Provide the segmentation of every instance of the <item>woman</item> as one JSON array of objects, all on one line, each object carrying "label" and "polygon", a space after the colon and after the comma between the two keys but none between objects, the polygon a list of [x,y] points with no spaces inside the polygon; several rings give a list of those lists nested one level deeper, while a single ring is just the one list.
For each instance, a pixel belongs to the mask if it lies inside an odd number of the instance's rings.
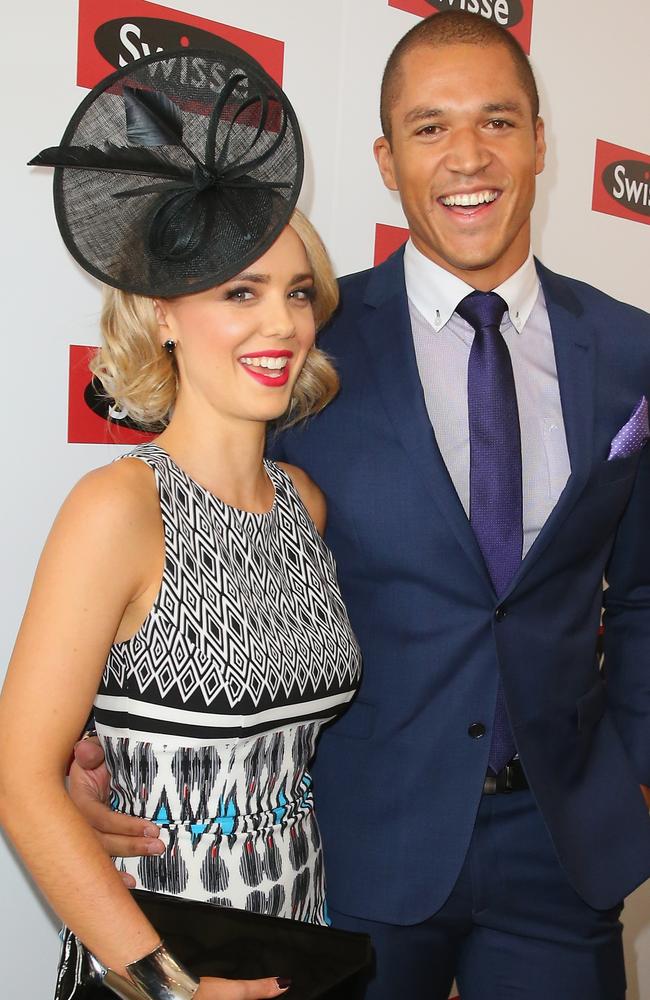
[{"label": "woman", "polygon": [[[71,251],[89,271],[107,281],[102,319],[103,346],[94,368],[109,394],[145,426],[165,426],[154,442],[83,478],[62,506],[42,555],[0,702],[0,818],[42,891],[64,922],[111,973],[145,986],[144,996],[210,999],[277,996],[290,985],[285,978],[235,982],[180,973],[65,792],[64,775],[70,747],[94,704],[95,723],[108,760],[115,808],[157,822],[167,850],[159,857],[117,862],[141,888],[319,924],[326,923],[321,850],[307,769],[319,727],[343,709],[359,681],[359,652],[339,595],[332,558],[319,538],[326,517],[323,495],[301,470],[263,462],[265,434],[270,422],[302,419],[327,404],[338,384],[328,360],[314,348],[315,331],[337,304],[336,284],[318,236],[294,207],[302,174],[297,126],[285,97],[256,64],[225,42],[221,52],[200,55],[218,62],[222,88],[198,95],[189,72],[197,53],[154,56],[98,85],[74,116],[60,147],[37,160],[60,166],[54,188],[59,225]],[[30,753],[27,734],[39,731],[39,760],[46,745],[46,768]],[[151,78],[164,65],[164,86],[152,92]],[[49,837],[35,836],[42,814],[48,815]]]}]

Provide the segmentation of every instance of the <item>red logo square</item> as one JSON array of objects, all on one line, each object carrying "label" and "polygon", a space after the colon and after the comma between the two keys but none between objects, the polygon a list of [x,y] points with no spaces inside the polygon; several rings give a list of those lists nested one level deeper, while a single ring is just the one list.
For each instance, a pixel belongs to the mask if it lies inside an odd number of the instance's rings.
[{"label": "red logo square", "polygon": [[129,425],[128,416],[116,414],[113,419],[107,420],[103,414],[108,415],[111,410],[110,401],[103,398],[98,391],[97,379],[93,385],[93,377],[87,366],[97,351],[96,347],[71,345],[69,356],[68,431],[68,443],[116,444],[137,444],[151,440],[154,435],[136,429]]},{"label": "red logo square", "polygon": [[405,243],[409,236],[409,232],[407,228],[399,227],[383,224],[376,224],[375,231],[374,264],[375,266],[381,263],[385,260],[396,250]]},{"label": "red logo square", "polygon": [[650,155],[603,141],[597,139],[592,204],[592,210],[633,221],[650,224]]}]

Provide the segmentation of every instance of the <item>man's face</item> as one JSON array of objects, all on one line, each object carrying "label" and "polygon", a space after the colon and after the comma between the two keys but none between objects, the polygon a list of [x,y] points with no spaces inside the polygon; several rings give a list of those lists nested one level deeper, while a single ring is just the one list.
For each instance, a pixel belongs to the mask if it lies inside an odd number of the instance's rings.
[{"label": "man's face", "polygon": [[511,275],[525,261],[530,245],[530,214],[534,201],[536,176],[543,169],[545,149],[543,121],[533,122],[531,106],[508,49],[501,45],[456,44],[439,47],[418,46],[403,57],[397,98],[391,110],[392,137],[377,139],[375,153],[386,187],[399,192],[415,246],[428,257],[478,289],[491,290]]}]

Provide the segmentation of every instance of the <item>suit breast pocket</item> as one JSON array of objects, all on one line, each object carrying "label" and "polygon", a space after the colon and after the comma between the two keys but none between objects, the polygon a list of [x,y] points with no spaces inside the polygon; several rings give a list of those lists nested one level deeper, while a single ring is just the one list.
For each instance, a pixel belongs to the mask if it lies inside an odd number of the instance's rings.
[{"label": "suit breast pocket", "polygon": [[602,486],[622,482],[632,478],[635,473],[640,459],[641,449],[633,454],[623,458],[615,459],[599,463],[592,474],[591,480],[594,486]]}]

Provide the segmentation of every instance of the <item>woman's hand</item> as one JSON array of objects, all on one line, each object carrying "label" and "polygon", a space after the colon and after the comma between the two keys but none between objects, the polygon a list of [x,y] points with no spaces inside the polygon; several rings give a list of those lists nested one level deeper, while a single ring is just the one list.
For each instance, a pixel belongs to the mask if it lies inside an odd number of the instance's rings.
[{"label": "woman's hand", "polygon": [[271,978],[252,980],[230,980],[208,977],[201,977],[199,989],[195,995],[194,1000],[263,1000],[263,998],[274,998],[285,994],[291,985],[291,980],[284,978]]}]

